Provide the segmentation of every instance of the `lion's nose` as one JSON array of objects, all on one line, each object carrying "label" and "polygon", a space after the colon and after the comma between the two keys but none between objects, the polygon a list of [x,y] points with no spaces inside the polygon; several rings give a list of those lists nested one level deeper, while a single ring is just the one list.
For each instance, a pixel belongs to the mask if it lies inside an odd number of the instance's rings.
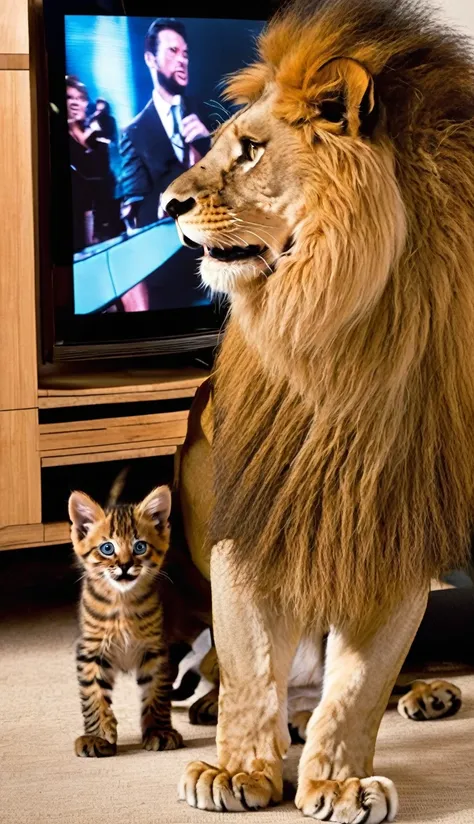
[{"label": "lion's nose", "polygon": [[164,206],[165,211],[175,220],[182,215],[190,211],[194,206],[196,202],[194,198],[190,197],[183,201],[173,198],[167,202]]}]

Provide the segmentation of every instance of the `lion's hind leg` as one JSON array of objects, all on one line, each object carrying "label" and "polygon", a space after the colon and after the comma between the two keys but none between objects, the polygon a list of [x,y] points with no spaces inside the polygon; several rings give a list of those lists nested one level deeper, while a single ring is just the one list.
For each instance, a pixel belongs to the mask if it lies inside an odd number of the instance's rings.
[{"label": "lion's hind leg", "polygon": [[462,703],[461,690],[455,685],[447,681],[439,680],[428,682],[417,680],[408,685],[406,694],[399,699],[397,706],[398,712],[405,718],[416,721],[435,720],[451,716],[457,713],[461,707]]}]

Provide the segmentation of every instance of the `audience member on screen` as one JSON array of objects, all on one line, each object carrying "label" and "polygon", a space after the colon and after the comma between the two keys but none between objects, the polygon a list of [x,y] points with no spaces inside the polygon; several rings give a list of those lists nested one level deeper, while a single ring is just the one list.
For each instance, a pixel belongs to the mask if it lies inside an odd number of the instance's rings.
[{"label": "audience member on screen", "polygon": [[150,27],[145,38],[144,57],[153,82],[152,98],[145,107],[124,130],[120,146],[122,158],[122,215],[130,228],[144,227],[164,216],[160,201],[161,196],[171,182],[185,170],[199,160],[209,147],[209,132],[197,113],[197,104],[186,95],[189,63],[186,31],[182,23],[170,18],[158,18]]},{"label": "audience member on screen", "polygon": [[119,234],[119,214],[114,200],[115,178],[110,168],[109,149],[110,138],[104,133],[95,113],[90,119],[87,114],[90,103],[87,87],[76,77],[69,74],[66,78],[66,96],[68,127],[74,222],[74,252],[80,251],[89,246]]},{"label": "audience member on screen", "polygon": [[95,105],[95,110],[90,119],[91,123],[97,122],[104,138],[113,143],[118,143],[118,131],[115,118],[112,116],[110,104],[103,98],[97,98]]}]

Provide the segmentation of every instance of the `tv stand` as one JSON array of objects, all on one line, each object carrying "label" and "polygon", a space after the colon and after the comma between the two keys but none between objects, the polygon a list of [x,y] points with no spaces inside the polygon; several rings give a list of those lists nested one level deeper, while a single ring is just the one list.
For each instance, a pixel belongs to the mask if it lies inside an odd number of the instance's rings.
[{"label": "tv stand", "polygon": [[144,457],[177,455],[185,435],[188,409],[195,391],[208,374],[206,364],[173,369],[155,369],[151,367],[127,368],[106,365],[43,366],[38,355],[37,332],[37,266],[39,251],[35,228],[37,214],[35,145],[32,139],[35,115],[30,89],[29,14],[33,17],[40,0],[2,0],[0,23],[0,176],[5,194],[0,208],[0,550],[58,544],[69,541],[69,525],[66,511],[61,521],[43,521],[42,502],[48,494],[47,475],[56,468],[92,465],[90,469],[114,460],[137,460]]},{"label": "tv stand", "polygon": [[[23,436],[26,440],[32,438],[36,448],[28,455],[32,470],[25,478],[23,462],[16,460],[10,443],[10,458],[14,464],[11,492],[16,498],[28,484],[30,497],[40,502],[37,522],[6,523],[2,505],[0,509],[0,550],[65,543],[69,540],[69,521],[65,520],[46,522],[41,517],[41,501],[47,491],[47,470],[54,467],[69,466],[72,470],[79,465],[105,463],[118,460],[128,462],[139,458],[177,455],[186,433],[188,409],[195,391],[208,374],[207,370],[190,367],[174,370],[138,369],[95,371],[49,367],[40,369],[34,420]],[[22,410],[11,411],[12,421]]]}]

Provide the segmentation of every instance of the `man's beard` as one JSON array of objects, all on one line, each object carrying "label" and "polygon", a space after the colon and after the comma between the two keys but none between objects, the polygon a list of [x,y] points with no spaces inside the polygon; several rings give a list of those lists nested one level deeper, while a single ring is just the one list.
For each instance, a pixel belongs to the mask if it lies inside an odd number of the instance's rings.
[{"label": "man's beard", "polygon": [[161,87],[168,93],[174,96],[176,95],[180,95],[186,90],[186,86],[179,84],[178,83],[173,76],[169,77],[165,76],[161,71],[158,71],[157,76],[158,82]]}]

